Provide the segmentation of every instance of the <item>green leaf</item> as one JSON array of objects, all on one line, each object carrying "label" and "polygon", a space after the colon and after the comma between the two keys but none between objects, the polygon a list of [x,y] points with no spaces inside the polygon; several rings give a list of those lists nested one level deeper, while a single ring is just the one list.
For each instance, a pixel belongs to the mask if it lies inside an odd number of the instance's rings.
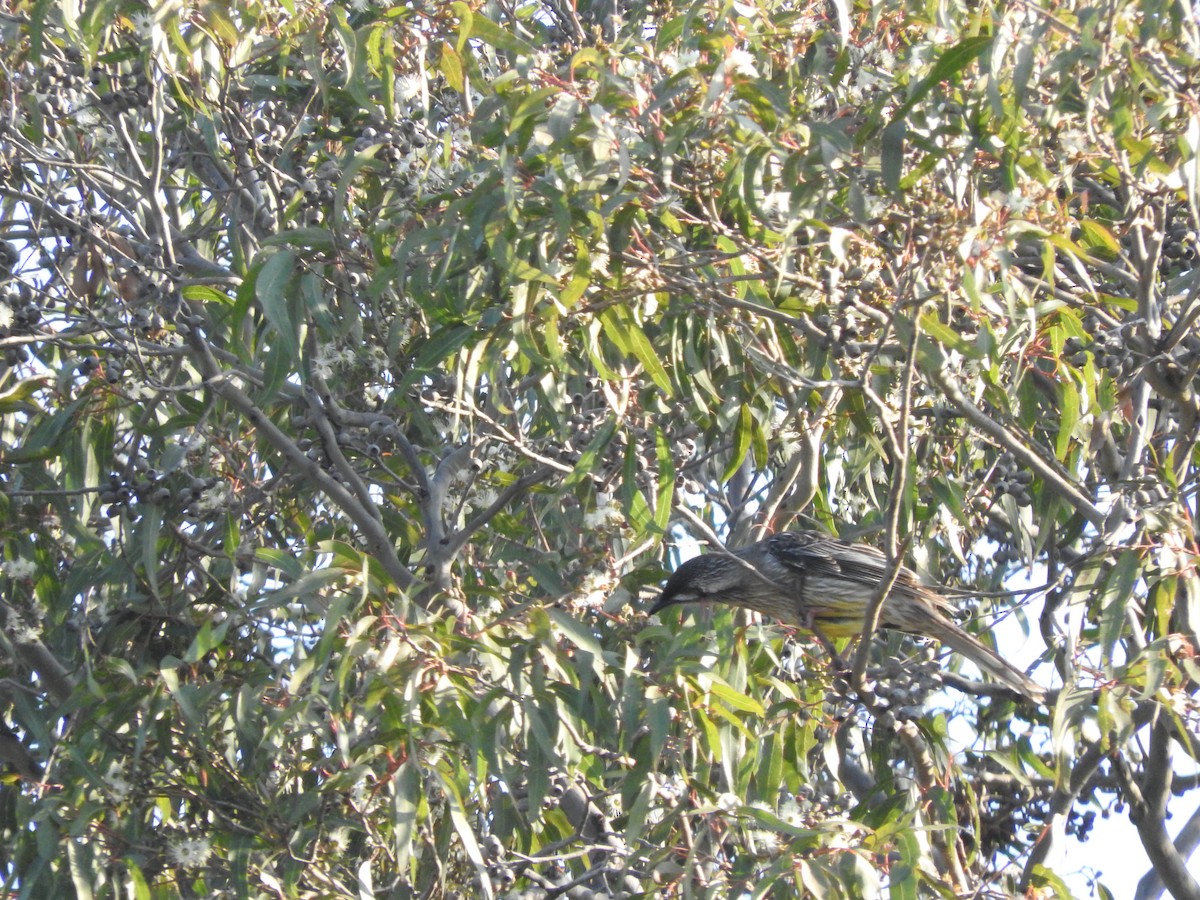
[{"label": "green leaf", "polygon": [[38,421],[31,431],[25,433],[20,444],[10,449],[0,450],[0,454],[6,463],[12,464],[42,460],[58,456],[62,449],[62,435],[76,424],[79,411],[93,400],[90,396],[85,395],[60,409],[55,413]]},{"label": "green leaf", "polygon": [[985,52],[990,50],[994,40],[991,34],[968,37],[943,51],[927,76],[911,91],[910,95],[892,117],[892,123],[905,119],[912,110],[941,82],[951,80],[965,69]]},{"label": "green leaf", "polygon": [[1036,864],[1031,871],[1030,884],[1032,888],[1049,889],[1053,891],[1053,897],[1069,900],[1076,895],[1066,884],[1060,876],[1052,870],[1040,864]]},{"label": "green leaf", "polygon": [[952,350],[961,350],[963,346],[963,341],[960,334],[942,322],[935,312],[926,312],[920,316],[920,328],[922,332],[938,341],[942,346]]},{"label": "green leaf", "polygon": [[221,645],[232,619],[227,618],[214,627],[211,622],[205,621],[183,657],[183,662],[190,664],[198,663],[203,657],[213,649]]},{"label": "green leaf", "polygon": [[676,480],[675,461],[666,432],[662,428],[654,427],[656,455],[658,465],[658,490],[655,498],[654,525],[659,534],[666,533],[672,515]]},{"label": "green leaf", "polygon": [[1140,574],[1138,552],[1128,549],[1120,555],[1114,568],[1105,575],[1101,597],[1100,642],[1105,672],[1111,672],[1113,653],[1117,642],[1125,627],[1126,610],[1132,598],[1134,586]]},{"label": "green leaf", "polygon": [[255,295],[262,306],[264,316],[281,338],[291,360],[298,360],[300,355],[300,323],[293,320],[287,291],[292,287],[296,261],[296,256],[290,251],[280,251],[269,256],[258,272],[255,284]]},{"label": "green leaf", "polygon": [[181,682],[177,666],[168,663],[160,669],[160,677],[175,701],[185,721],[194,728],[202,727],[203,719],[194,703],[195,690],[192,685]]},{"label": "green leaf", "polygon": [[766,467],[769,462],[769,452],[766,434],[757,418],[751,416],[751,447],[752,457],[756,466],[761,469]]},{"label": "green leaf", "polygon": [[1098,255],[1108,259],[1115,259],[1119,257],[1121,248],[1119,242],[1109,229],[1094,219],[1080,219],[1079,224],[1083,237],[1084,246],[1095,251],[1099,251]]},{"label": "green leaf", "polygon": [[601,455],[605,450],[612,439],[617,429],[617,423],[615,419],[609,419],[597,431],[581,454],[572,471],[564,480],[563,487],[569,488],[589,478],[596,469]]},{"label": "green leaf", "polygon": [[449,87],[460,94],[465,93],[465,78],[463,64],[461,58],[451,45],[443,42],[439,64],[439,70],[444,76]]},{"label": "green leaf", "polygon": [[899,860],[892,862],[888,869],[889,883],[889,900],[916,900],[920,895],[919,891],[920,881],[918,875],[920,871],[922,854],[921,846],[916,833],[911,828],[900,831],[894,835],[895,846],[899,853]]},{"label": "green leaf", "polygon": [[708,689],[711,694],[720,699],[733,708],[743,712],[747,712],[760,716],[765,715],[765,709],[760,702],[751,697],[736,690],[727,684],[714,678]]},{"label": "green leaf", "polygon": [[521,56],[530,56],[536,51],[530,44],[514,34],[512,30],[503,28],[473,9],[467,3],[457,0],[450,5],[454,15],[458,17],[460,23],[459,34],[458,51],[462,52],[466,46],[465,42],[469,39],[476,38],[496,48]]},{"label": "green leaf", "polygon": [[444,788],[451,820],[462,844],[463,849],[471,863],[475,866],[480,876],[478,884],[484,897],[490,900],[494,896],[491,887],[491,882],[487,872],[487,865],[476,839],[474,831],[464,809],[462,801],[457,791],[449,780],[443,777],[440,780]]},{"label": "green leaf", "polygon": [[132,889],[132,895],[135,900],[151,900],[152,896],[150,888],[140,867],[131,858],[127,858],[122,861]]},{"label": "green leaf", "polygon": [[410,758],[398,768],[393,780],[392,824],[393,830],[394,849],[397,859],[397,869],[402,872],[407,871],[412,851],[413,841],[418,829],[418,814],[421,791],[421,776],[419,768]]},{"label": "green leaf", "polygon": [[159,537],[162,523],[162,509],[146,504],[139,531],[141,540],[142,560],[147,584],[151,592],[157,597],[158,593],[159,565],[160,557]]},{"label": "green leaf", "polygon": [[277,569],[291,580],[299,579],[305,572],[303,565],[293,552],[270,547],[260,547],[255,550],[254,554],[255,560]]},{"label": "green leaf", "polygon": [[738,470],[745,460],[753,439],[754,419],[752,411],[748,405],[743,404],[740,409],[738,418],[734,428],[732,452],[721,478],[722,483],[728,482]]},{"label": "green leaf", "polygon": [[0,393],[0,413],[5,415],[17,412],[28,413],[35,413],[41,411],[40,407],[31,398],[52,380],[48,377],[35,377],[19,381],[10,389]]},{"label": "green leaf", "polygon": [[897,119],[886,126],[881,135],[881,174],[885,186],[889,191],[896,192],[900,191],[903,172],[904,152],[907,123],[904,119]]},{"label": "green leaf", "polygon": [[1067,376],[1060,380],[1059,391],[1061,417],[1057,425],[1056,440],[1056,456],[1061,461],[1065,461],[1071,446],[1075,428],[1081,417],[1081,400],[1079,392],[1074,383]]},{"label": "green leaf", "polygon": [[417,374],[436,368],[449,356],[463,347],[475,333],[475,329],[470,326],[459,323],[434,330],[426,340],[418,346],[416,365]]},{"label": "green leaf", "polygon": [[745,806],[740,809],[739,813],[756,821],[768,829],[791,837],[802,838],[817,837],[820,833],[812,829],[790,824],[771,811],[755,806]]},{"label": "green leaf", "polygon": [[591,656],[592,669],[598,677],[603,677],[604,671],[604,651],[595,635],[580,622],[561,610],[554,607],[547,607],[546,612],[555,625],[564,633],[571,642]]},{"label": "green leaf", "polygon": [[602,312],[600,317],[606,334],[622,353],[637,359],[660,390],[668,397],[673,393],[670,379],[658,356],[643,330],[634,320],[628,308],[622,304],[609,307]]}]

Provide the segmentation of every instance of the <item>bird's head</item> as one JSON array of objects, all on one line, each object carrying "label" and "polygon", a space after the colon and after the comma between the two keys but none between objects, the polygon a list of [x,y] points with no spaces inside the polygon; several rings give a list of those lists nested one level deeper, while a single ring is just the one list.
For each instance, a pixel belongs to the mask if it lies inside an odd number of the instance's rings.
[{"label": "bird's head", "polygon": [[743,564],[725,555],[709,554],[693,558],[680,565],[673,573],[649,612],[652,615],[672,606],[690,602],[717,601],[732,602],[732,596],[744,583],[746,577]]}]

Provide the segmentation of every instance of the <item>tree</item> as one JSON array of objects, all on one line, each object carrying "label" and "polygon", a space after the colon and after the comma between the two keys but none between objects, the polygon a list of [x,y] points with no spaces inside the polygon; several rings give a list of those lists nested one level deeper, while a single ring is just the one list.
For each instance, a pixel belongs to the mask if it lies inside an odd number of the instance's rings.
[{"label": "tree", "polygon": [[[1127,813],[1154,865],[1143,894],[1200,895],[1187,863],[1200,821],[1168,822],[1175,795],[1196,789],[1173,760],[1197,757],[1197,373],[1197,28],[1186,6],[1169,2],[752,4],[254,2],[43,4],[15,0],[2,15],[0,501],[2,522],[0,880],[20,896],[829,896],[998,894],[1067,887],[1044,863],[1054,831],[1086,836],[1097,813]],[[906,636],[868,632],[839,667],[817,643],[724,609],[648,621],[644,603],[681,554],[795,525],[867,540],[955,589],[973,632],[1011,616],[1041,647],[1039,679],[1060,688],[1046,709],[1023,704]],[[1013,592],[1022,573],[1045,584]]]}]

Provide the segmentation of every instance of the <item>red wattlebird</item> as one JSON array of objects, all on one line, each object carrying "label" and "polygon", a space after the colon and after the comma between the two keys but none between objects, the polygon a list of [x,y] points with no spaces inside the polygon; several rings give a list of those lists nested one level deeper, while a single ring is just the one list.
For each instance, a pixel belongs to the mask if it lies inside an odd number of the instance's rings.
[{"label": "red wattlebird", "polygon": [[[842,541],[812,531],[782,532],[731,554],[708,554],[686,561],[671,575],[650,614],[678,604],[709,601],[744,607],[828,638],[852,637],[861,633],[871,599],[888,571],[885,554],[867,545]],[[939,592],[920,583],[915,573],[902,566],[880,612],[879,626],[939,640],[978,666],[984,672],[1034,702],[1045,703],[1045,689],[948,618],[952,606]]]}]

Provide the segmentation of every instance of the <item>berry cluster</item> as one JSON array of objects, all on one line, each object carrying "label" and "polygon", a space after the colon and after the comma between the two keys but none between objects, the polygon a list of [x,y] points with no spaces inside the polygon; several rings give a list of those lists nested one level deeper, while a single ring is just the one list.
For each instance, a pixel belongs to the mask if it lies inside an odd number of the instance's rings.
[{"label": "berry cluster", "polygon": [[1169,276],[1194,268],[1200,255],[1200,238],[1194,225],[1188,217],[1187,208],[1176,206],[1169,212],[1164,234],[1159,265],[1160,275]]},{"label": "berry cluster", "polygon": [[[142,504],[151,504],[180,511],[184,517],[194,521],[202,519],[226,506],[227,492],[225,482],[217,476],[184,476],[180,479],[170,477],[147,465],[139,458],[132,467],[133,471],[128,474],[113,472],[109,477],[107,486],[100,490],[98,498],[103,507],[102,514],[104,518],[111,519],[127,513],[136,518],[140,513],[137,507]],[[173,488],[170,483],[176,481],[179,485]]]},{"label": "berry cluster", "polygon": [[1103,369],[1112,377],[1127,377],[1133,373],[1139,364],[1138,358],[1131,346],[1130,335],[1132,323],[1108,328],[1097,315],[1090,314],[1085,316],[1082,323],[1089,340],[1073,336],[1064,340],[1063,355],[1067,362],[1077,367],[1085,365],[1090,351],[1097,367]]},{"label": "berry cluster", "polygon": [[334,160],[327,160],[316,167],[310,176],[305,177],[297,183],[286,183],[282,189],[282,196],[289,204],[296,196],[300,195],[298,211],[300,222],[306,226],[316,226],[325,221],[327,213],[334,201],[337,184],[343,173],[340,164]]},{"label": "berry cluster", "polygon": [[[6,314],[0,313],[0,338],[9,334],[28,334],[34,331],[42,317],[42,310],[38,300],[28,285],[20,282],[13,282],[0,289],[0,301]],[[7,328],[2,327],[7,319]]]},{"label": "berry cluster", "polygon": [[76,368],[81,377],[90,378],[95,374],[101,373],[108,384],[114,385],[121,381],[125,370],[125,356],[122,350],[114,347],[103,361],[99,356],[88,356],[78,363]]},{"label": "berry cluster", "polygon": [[924,705],[929,695],[942,688],[942,675],[932,646],[927,645],[920,650],[920,661],[905,660],[889,655],[883,662],[868,666],[865,675],[873,685],[874,700],[873,705],[877,725],[887,729],[893,728],[896,723],[918,718],[924,714]]},{"label": "berry cluster", "polygon": [[985,538],[997,544],[997,548],[992,557],[993,562],[999,566],[1021,561],[1021,555],[1013,544],[1014,532],[1014,527],[1001,507],[997,505],[991,505],[987,510],[983,533]]},{"label": "berry cluster", "polygon": [[183,303],[179,290],[173,283],[135,268],[125,283],[135,285],[127,298],[128,314],[128,324],[148,336],[154,335],[163,330],[168,322],[175,323],[181,319],[180,314]]},{"label": "berry cluster", "polygon": [[1045,802],[1036,797],[1034,789],[1013,779],[988,780],[986,789],[980,792],[974,803],[964,795],[956,798],[960,822],[971,822],[977,812],[979,824],[977,838],[980,851],[986,858],[1001,849],[1019,845],[1020,840],[1030,844],[1036,840],[1046,813]]},{"label": "berry cluster", "polygon": [[835,314],[822,313],[813,318],[813,324],[823,333],[818,340],[818,345],[835,359],[860,357],[864,351],[864,345],[861,341],[863,324],[862,317],[844,302],[836,308]]},{"label": "berry cluster", "polygon": [[[18,250],[8,241],[0,241],[0,283],[5,285],[0,291],[0,339],[11,335],[31,333],[41,320],[42,310],[32,290],[22,282],[11,280],[19,259]],[[4,348],[3,363],[5,367],[15,366],[29,359],[29,353],[24,346],[18,344]]]},{"label": "berry cluster", "polygon": [[147,468],[135,472],[129,477],[116,472],[110,474],[107,487],[100,490],[99,501],[106,506],[103,512],[104,518],[114,518],[137,503],[152,503],[162,505],[171,500],[171,490],[165,486],[163,476],[156,470]]},{"label": "berry cluster", "polygon": [[148,106],[151,98],[151,84],[145,72],[140,70],[127,72],[107,72],[101,67],[94,67],[89,74],[91,85],[97,93],[97,101],[101,107],[110,112],[116,114],[138,110]]},{"label": "berry cluster", "polygon": [[829,781],[818,785],[807,784],[799,786],[795,793],[781,801],[781,817],[790,824],[798,826],[814,825],[829,817],[843,814],[855,804],[854,794],[840,788],[840,783]]},{"label": "berry cluster", "polygon": [[353,142],[352,149],[356,154],[365,152],[372,147],[376,147],[374,158],[384,163],[395,164],[415,150],[423,149],[429,144],[430,138],[422,123],[408,118],[397,123],[374,122],[365,126]]},{"label": "berry cluster", "polygon": [[[381,416],[370,421],[368,425],[344,425],[336,430],[337,445],[344,451],[349,450],[374,461],[393,449],[399,434],[398,426],[391,419]],[[297,440],[297,445],[306,455],[308,459],[327,468],[332,468],[332,462],[319,439],[305,436]],[[312,413],[305,407],[298,407],[291,417],[291,425],[299,430],[313,427]],[[339,477],[335,469],[333,475]]]},{"label": "berry cluster", "polygon": [[15,270],[19,257],[18,251],[14,245],[7,241],[0,241],[0,280],[6,279],[12,276]]},{"label": "berry cluster", "polygon": [[[924,713],[923,707],[929,695],[942,687],[941,671],[932,646],[924,646],[919,652],[919,660],[889,656],[881,662],[868,665],[865,674],[869,689],[870,708],[878,726],[890,730],[898,723],[918,718]],[[827,719],[835,723],[840,723],[852,717],[857,706],[863,700],[844,675],[834,677],[823,701],[822,711]]]},{"label": "berry cluster", "polygon": [[1032,505],[1031,486],[1033,482],[1033,473],[1018,466],[1015,456],[1011,452],[1005,451],[997,458],[988,483],[997,498],[1007,495],[1012,496],[1018,506],[1025,507]]},{"label": "berry cluster", "polygon": [[1065,830],[1068,835],[1074,837],[1083,842],[1088,839],[1095,823],[1097,813],[1093,810],[1079,811],[1073,807],[1068,814]]},{"label": "berry cluster", "polygon": [[58,132],[55,121],[68,115],[83,103],[87,85],[81,54],[73,48],[67,48],[62,59],[48,59],[37,74],[33,86],[37,102],[37,110],[43,117],[48,133],[52,135]]},{"label": "berry cluster", "polygon": [[[250,121],[249,133],[253,135],[254,146],[259,158],[268,162],[272,161],[283,155],[285,142],[296,120],[295,114],[285,100],[277,98],[265,100]],[[231,95],[231,100],[249,102],[249,91],[241,88]]]}]

